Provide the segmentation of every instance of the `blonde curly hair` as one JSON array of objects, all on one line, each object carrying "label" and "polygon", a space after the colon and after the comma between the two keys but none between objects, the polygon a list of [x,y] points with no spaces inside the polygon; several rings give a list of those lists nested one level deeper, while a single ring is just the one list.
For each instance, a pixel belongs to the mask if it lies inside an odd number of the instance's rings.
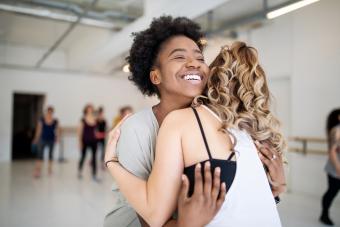
[{"label": "blonde curly hair", "polygon": [[245,130],[253,139],[258,141],[262,144],[266,144],[281,154],[285,148],[286,144],[283,136],[280,132],[280,123],[270,110],[270,94],[267,83],[265,73],[259,63],[258,56],[256,49],[248,46],[243,42],[234,42],[230,47],[225,45],[210,66],[211,71],[207,86],[202,96],[196,97],[193,103],[195,105],[202,103],[206,105],[220,117],[222,121],[222,126],[221,130],[225,131],[230,126]]}]

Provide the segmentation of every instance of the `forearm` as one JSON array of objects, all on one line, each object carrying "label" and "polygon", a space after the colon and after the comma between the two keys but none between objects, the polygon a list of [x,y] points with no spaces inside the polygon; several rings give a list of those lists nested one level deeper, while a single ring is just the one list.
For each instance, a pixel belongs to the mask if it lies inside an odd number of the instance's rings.
[{"label": "forearm", "polygon": [[82,137],[80,135],[78,139],[78,144],[81,149],[83,145]]},{"label": "forearm", "polygon": [[198,227],[196,226],[192,226],[192,223],[185,223],[185,221],[180,222],[182,221],[180,220],[170,219],[168,222],[163,225],[163,227],[189,227],[187,226]]},{"label": "forearm", "polygon": [[56,142],[59,142],[61,138],[61,130],[59,126],[58,125],[56,132]]},{"label": "forearm", "polygon": [[37,132],[34,137],[33,142],[33,143],[37,143],[39,139],[40,135],[41,134]]},{"label": "forearm", "polygon": [[157,199],[157,195],[151,190],[149,190],[148,185],[146,181],[139,178],[129,172],[125,169],[117,162],[109,162],[108,165],[108,169],[118,185],[120,190],[126,198],[139,215],[151,226],[160,226],[159,220],[157,212],[157,205],[159,208],[160,204],[156,203]]},{"label": "forearm", "polygon": [[83,130],[82,123],[78,128],[77,130],[78,140],[79,147],[82,147],[82,138],[83,134],[82,136],[83,132]]},{"label": "forearm", "polygon": [[33,141],[34,143],[38,142],[39,139],[41,135],[41,128],[40,124],[38,124],[35,135]]}]

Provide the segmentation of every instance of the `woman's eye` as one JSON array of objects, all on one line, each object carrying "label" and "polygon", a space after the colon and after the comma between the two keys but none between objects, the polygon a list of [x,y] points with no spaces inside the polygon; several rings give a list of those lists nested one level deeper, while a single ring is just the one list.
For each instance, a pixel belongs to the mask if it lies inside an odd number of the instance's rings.
[{"label": "woman's eye", "polygon": [[203,62],[205,61],[204,58],[199,58],[196,60]]},{"label": "woman's eye", "polygon": [[175,56],[174,59],[185,59],[185,57],[183,56]]}]

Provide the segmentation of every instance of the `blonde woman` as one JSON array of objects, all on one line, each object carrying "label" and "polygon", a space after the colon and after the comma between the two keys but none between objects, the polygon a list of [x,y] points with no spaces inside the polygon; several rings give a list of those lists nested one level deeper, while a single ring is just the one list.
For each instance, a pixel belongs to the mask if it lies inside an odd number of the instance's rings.
[{"label": "blonde woman", "polygon": [[[270,97],[264,71],[259,64],[256,50],[241,42],[237,42],[230,47],[223,47],[220,53],[211,65],[211,74],[204,95],[196,98],[193,103],[193,107],[174,111],[167,115],[162,124],[158,134],[155,159],[151,174],[146,181],[134,176],[123,168],[117,161],[117,157],[113,153],[119,132],[114,130],[110,136],[106,154],[106,159],[110,172],[118,184],[121,191],[135,210],[151,226],[162,226],[171,216],[175,210],[180,185],[181,177],[188,178],[190,183],[189,196],[193,193],[194,173],[202,170],[219,172],[223,183],[222,190],[228,189],[227,196],[221,208],[213,220],[209,221],[206,226],[264,226],[272,227],[281,226],[280,220],[267,176],[260,159],[266,160],[259,156],[254,141],[264,144],[269,147],[272,152],[266,162],[277,159],[282,160],[281,154],[284,148],[284,140],[278,129],[279,125],[277,120],[270,111]],[[284,185],[284,182],[272,182],[271,186]],[[203,188],[209,193],[210,188]]]}]

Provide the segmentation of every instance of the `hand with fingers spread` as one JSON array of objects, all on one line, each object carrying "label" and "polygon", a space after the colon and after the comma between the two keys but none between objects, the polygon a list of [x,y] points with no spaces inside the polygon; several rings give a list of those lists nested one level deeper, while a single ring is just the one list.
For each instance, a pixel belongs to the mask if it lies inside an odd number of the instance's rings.
[{"label": "hand with fingers spread", "polygon": [[273,149],[272,149],[266,144],[262,144],[255,140],[255,144],[258,150],[259,157],[266,168],[269,182],[271,185],[273,194],[275,197],[278,196],[286,190],[286,182],[284,170],[284,163],[282,157],[283,156]]},{"label": "hand with fingers spread", "polygon": [[211,174],[210,163],[206,162],[204,166],[204,180],[203,182],[201,171],[201,165],[197,163],[195,170],[195,178],[194,191],[191,197],[188,197],[189,185],[188,178],[184,175],[182,175],[182,184],[178,201],[178,226],[185,227],[189,226],[194,227],[199,227],[204,226],[210,222],[214,217],[220,209],[225,199],[226,191],[226,187],[225,183],[220,184],[220,173],[221,171],[219,167],[215,168],[214,173],[213,180]]}]

